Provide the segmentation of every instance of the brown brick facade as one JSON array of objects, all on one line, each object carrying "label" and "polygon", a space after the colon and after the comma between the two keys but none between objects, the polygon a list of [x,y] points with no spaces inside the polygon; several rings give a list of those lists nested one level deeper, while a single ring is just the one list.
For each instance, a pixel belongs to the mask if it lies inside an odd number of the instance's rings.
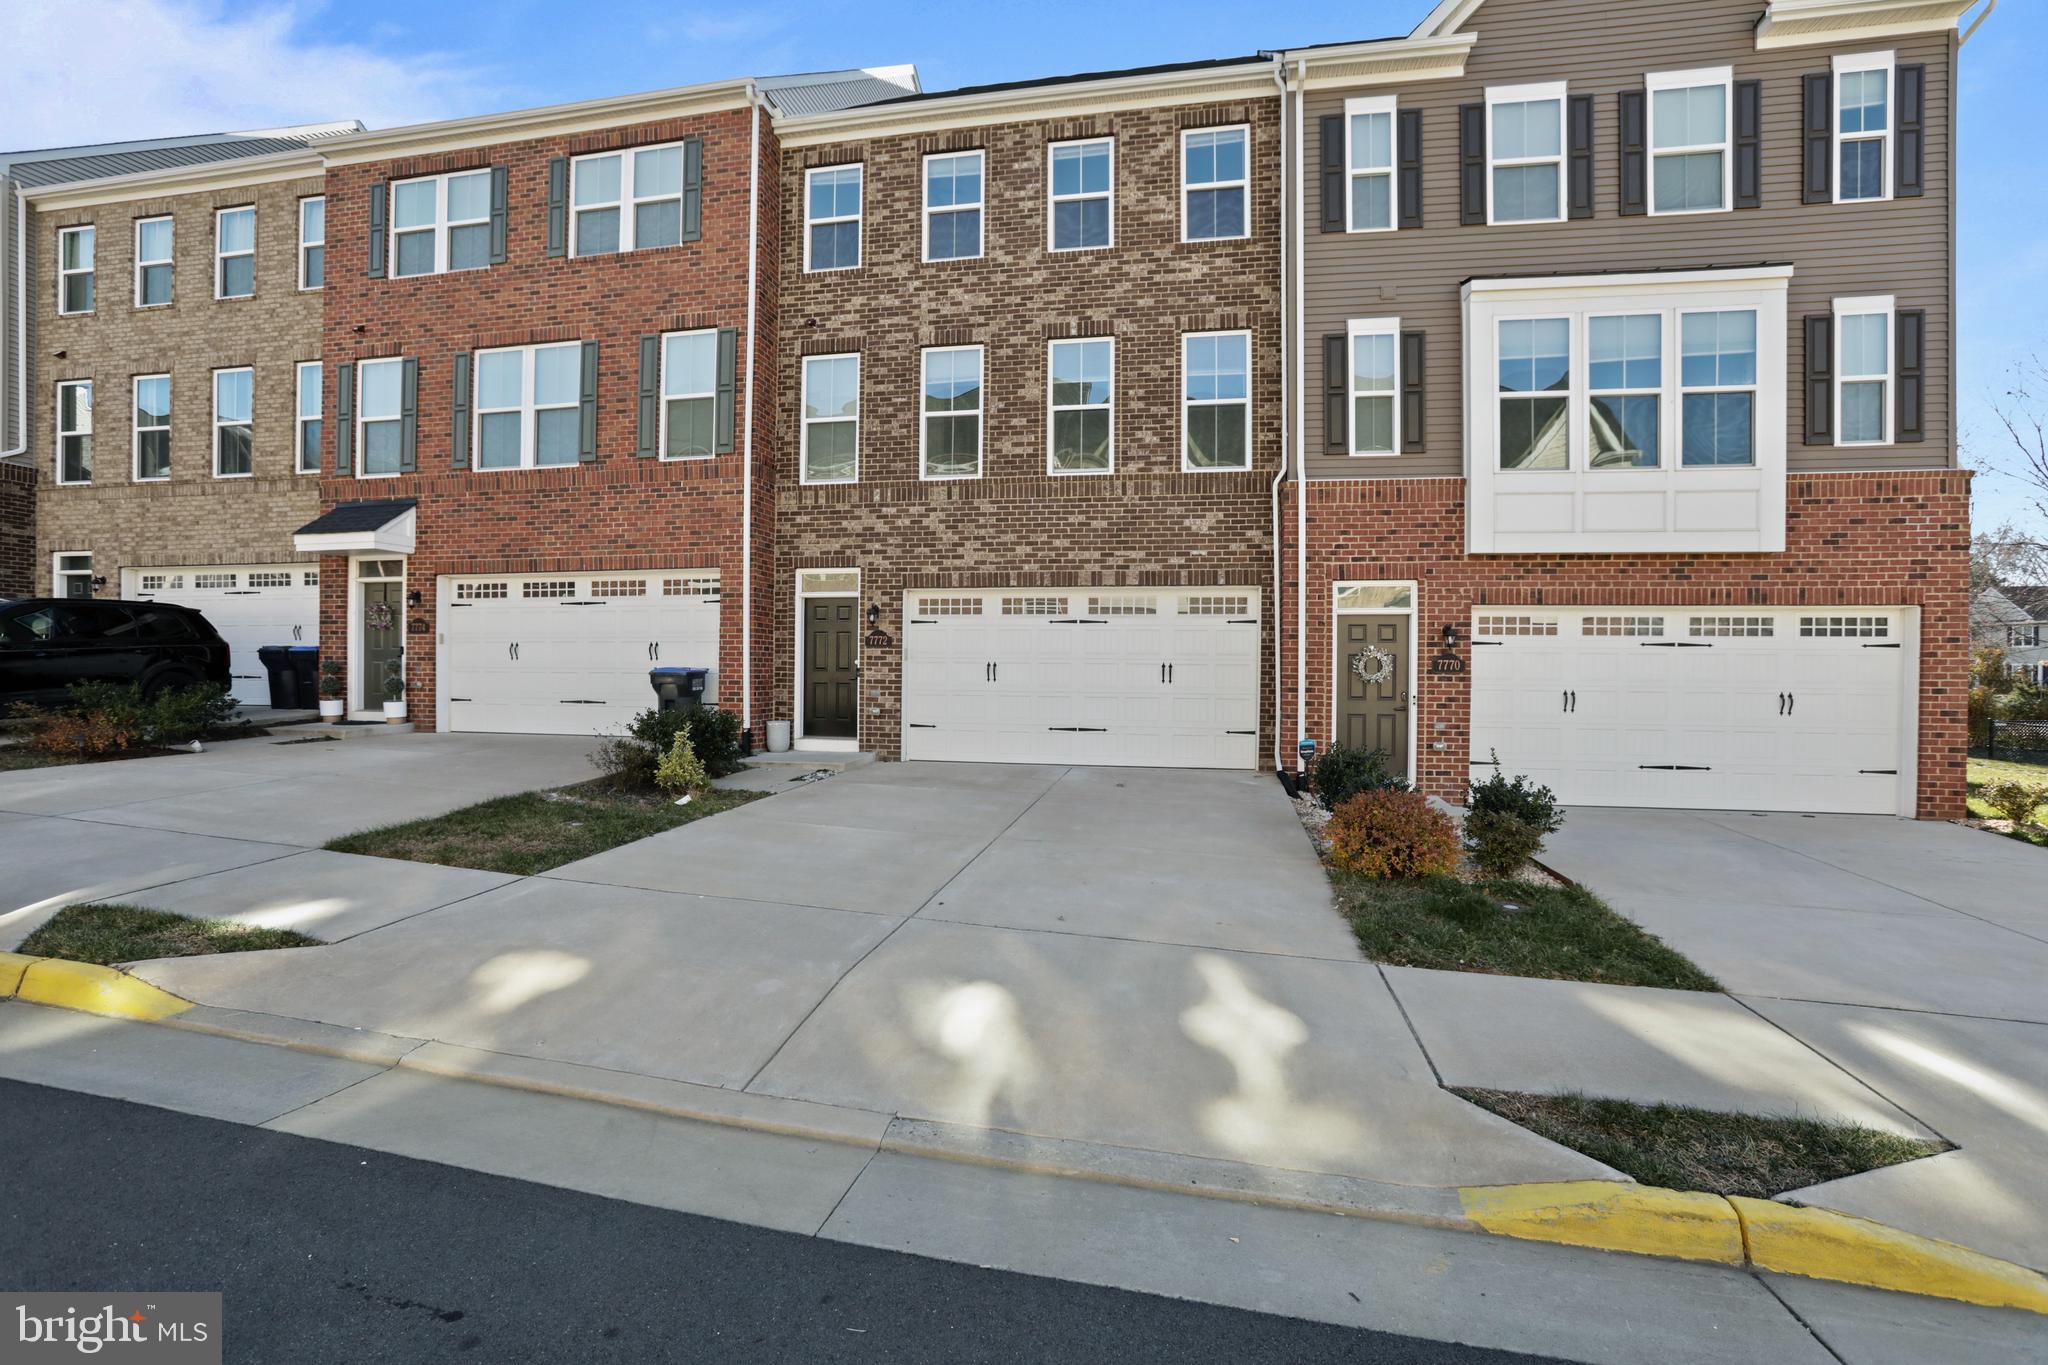
[{"label": "brown brick facade", "polygon": [[35,467],[19,460],[0,461],[0,598],[29,596],[35,588],[35,534],[34,521],[37,474]]}]

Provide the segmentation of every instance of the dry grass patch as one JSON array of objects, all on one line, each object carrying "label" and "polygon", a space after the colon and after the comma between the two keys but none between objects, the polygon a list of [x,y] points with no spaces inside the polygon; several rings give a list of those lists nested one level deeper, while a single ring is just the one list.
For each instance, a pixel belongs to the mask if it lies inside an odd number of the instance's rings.
[{"label": "dry grass patch", "polygon": [[19,948],[22,953],[109,966],[152,959],[319,945],[324,941],[292,930],[250,926],[226,920],[189,917],[120,903],[84,903],[68,906],[30,935]]}]

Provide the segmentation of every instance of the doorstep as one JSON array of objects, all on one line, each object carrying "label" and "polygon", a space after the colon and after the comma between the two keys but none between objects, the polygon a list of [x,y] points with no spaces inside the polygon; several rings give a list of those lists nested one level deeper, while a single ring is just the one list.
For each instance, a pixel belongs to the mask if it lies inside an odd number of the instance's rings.
[{"label": "doorstep", "polygon": [[847,769],[875,762],[875,754],[862,752],[793,750],[781,753],[757,753],[744,758],[741,770],[715,781],[713,785],[721,790],[741,790],[775,794],[835,775]]},{"label": "doorstep", "polygon": [[751,767],[799,767],[809,769],[831,769],[835,771],[866,765],[875,762],[875,753],[844,750],[825,750],[793,749],[780,753],[758,751],[742,759],[743,763]]},{"label": "doorstep", "polygon": [[312,738],[355,739],[385,736],[410,735],[416,732],[414,722],[406,721],[394,724],[386,721],[348,720],[338,723],[325,722],[316,717],[306,722],[283,727],[272,725],[269,729],[278,742],[301,742]]}]

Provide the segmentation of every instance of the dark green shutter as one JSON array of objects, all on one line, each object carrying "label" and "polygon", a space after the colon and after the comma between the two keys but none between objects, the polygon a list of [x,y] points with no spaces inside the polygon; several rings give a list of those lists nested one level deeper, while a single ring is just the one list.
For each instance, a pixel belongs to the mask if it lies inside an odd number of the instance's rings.
[{"label": "dark green shutter", "polygon": [[1349,455],[1349,409],[1348,334],[1332,333],[1324,337],[1324,415],[1325,437],[1324,451],[1326,455]]},{"label": "dark green shutter", "polygon": [[718,332],[716,401],[715,405],[715,453],[729,453],[734,449],[737,329],[725,328]]},{"label": "dark green shutter", "polygon": [[1805,347],[1805,421],[1804,444],[1830,447],[1835,444],[1833,425],[1833,318],[1831,314],[1807,315],[1804,321]]},{"label": "dark green shutter", "polygon": [[371,185],[369,193],[368,244],[368,275],[373,278],[383,278],[386,274],[386,266],[388,185],[382,181]]},{"label": "dark green shutter", "polygon": [[505,166],[494,166],[491,170],[490,240],[489,259],[491,264],[504,264],[508,257],[508,172]]},{"label": "dark green shutter", "polygon": [[1594,217],[1594,95],[1570,95],[1567,105],[1567,216],[1573,220]]},{"label": "dark green shutter", "polygon": [[579,413],[579,461],[585,463],[594,462],[597,457],[596,431],[597,421],[598,345],[597,341],[584,341],[581,350],[581,379]]},{"label": "dark green shutter", "polygon": [[1418,330],[1402,331],[1399,338],[1401,425],[1402,430],[1401,449],[1403,453],[1419,453],[1425,450],[1425,365],[1426,347],[1425,332]]},{"label": "dark green shutter", "polygon": [[1486,109],[1484,103],[1461,105],[1458,110],[1460,159],[1460,225],[1483,225],[1487,222]]},{"label": "dark green shutter", "polygon": [[683,143],[683,171],[681,217],[681,238],[685,241],[697,241],[701,234],[702,165],[702,139],[692,138]]},{"label": "dark green shutter", "polygon": [[1619,162],[1619,213],[1623,216],[1646,215],[1648,206],[1648,166],[1646,124],[1646,93],[1642,90],[1622,90],[1617,95]]},{"label": "dark green shutter", "polygon": [[355,392],[354,387],[355,365],[348,363],[338,363],[335,367],[336,399],[335,452],[335,473],[345,477],[352,473]]},{"label": "dark green shutter", "polygon": [[641,337],[640,347],[638,397],[638,439],[635,455],[645,458],[656,457],[659,452],[659,401],[660,337],[650,335]]},{"label": "dark green shutter", "polygon": [[1399,110],[1397,121],[1397,173],[1398,227],[1403,229],[1423,227],[1422,128],[1422,110]]},{"label": "dark green shutter", "polygon": [[1341,233],[1347,231],[1348,217],[1345,199],[1344,128],[1343,117],[1329,114],[1319,119],[1321,231],[1325,233]]},{"label": "dark green shutter", "polygon": [[551,257],[566,256],[569,165],[567,158],[557,157],[549,162],[548,201],[548,220],[546,246],[546,254]]},{"label": "dark green shutter", "polygon": [[1925,347],[1926,315],[1924,310],[1901,310],[1896,313],[1896,392],[1894,438],[1895,442],[1922,442],[1926,441],[1925,420]]},{"label": "dark green shutter", "polygon": [[1925,65],[1913,64],[1897,66],[1897,136],[1893,192],[1896,197],[1922,197],[1925,192],[1924,174],[1925,146]]},{"label": "dark green shutter", "polygon": [[468,469],[471,463],[471,356],[467,353],[456,353],[453,359],[453,393],[451,419],[451,446],[453,468]]},{"label": "dark green shutter", "polygon": [[1827,203],[1832,201],[1832,123],[1833,75],[1829,72],[1807,74],[1803,79],[1803,203]]},{"label": "dark green shutter", "polygon": [[416,471],[417,425],[418,361],[408,357],[402,363],[401,428],[400,468],[403,473]]}]

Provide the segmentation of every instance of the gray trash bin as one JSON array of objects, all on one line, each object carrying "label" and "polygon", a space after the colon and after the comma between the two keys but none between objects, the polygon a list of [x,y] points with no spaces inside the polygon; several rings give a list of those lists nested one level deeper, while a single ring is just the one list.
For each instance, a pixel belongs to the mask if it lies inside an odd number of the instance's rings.
[{"label": "gray trash bin", "polygon": [[710,669],[703,667],[673,666],[659,666],[649,670],[650,683],[657,697],[656,709],[661,711],[698,709],[702,706]]}]

